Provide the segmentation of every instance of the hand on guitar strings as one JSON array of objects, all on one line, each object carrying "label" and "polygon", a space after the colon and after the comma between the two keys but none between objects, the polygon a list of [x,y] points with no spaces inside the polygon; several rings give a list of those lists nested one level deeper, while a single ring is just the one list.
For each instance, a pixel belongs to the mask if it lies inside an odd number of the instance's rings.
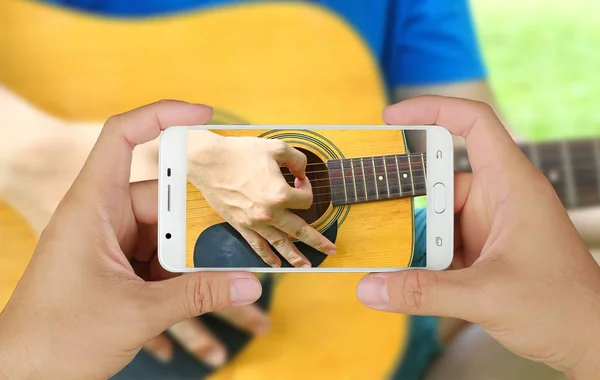
[{"label": "hand on guitar strings", "polygon": [[195,125],[209,122],[212,113],[209,107],[173,101],[155,103],[109,119],[78,177],[68,191],[42,234],[29,264],[7,305],[0,315],[0,378],[20,379],[41,377],[64,379],[89,378],[109,378],[130,362],[146,342],[159,335],[169,327],[201,314],[234,306],[243,307],[257,300],[261,292],[260,282],[248,272],[198,273],[172,277],[161,268],[156,258],[157,190],[156,181],[129,183],[133,147],[156,138],[169,125]]},{"label": "hand on guitar strings", "polygon": [[[309,209],[313,201],[313,195],[311,185],[306,175],[307,158],[304,154],[281,141],[251,137],[224,137],[207,131],[195,144],[188,143],[188,178],[201,192],[213,209],[239,232],[264,262],[273,267],[281,267],[281,260],[268,245],[273,246],[293,267],[310,267],[311,263],[292,242],[291,236],[326,254],[335,254],[335,245],[299,216],[288,210],[293,209]],[[287,167],[296,178],[293,187],[288,184],[281,171],[281,166]]]},{"label": "hand on guitar strings", "polygon": [[384,119],[387,124],[406,125],[437,124],[447,128],[454,134],[465,138],[473,173],[457,173],[455,177],[455,204],[456,224],[455,257],[448,271],[411,270],[394,273],[377,273],[366,276],[358,285],[357,294],[360,301],[371,308],[407,314],[453,317],[481,325],[494,338],[510,350],[526,358],[542,362],[576,379],[600,379],[600,268],[593,259],[568,217],[551,185],[515,144],[490,107],[482,103],[452,98],[427,96],[411,99],[389,107],[384,112]]}]

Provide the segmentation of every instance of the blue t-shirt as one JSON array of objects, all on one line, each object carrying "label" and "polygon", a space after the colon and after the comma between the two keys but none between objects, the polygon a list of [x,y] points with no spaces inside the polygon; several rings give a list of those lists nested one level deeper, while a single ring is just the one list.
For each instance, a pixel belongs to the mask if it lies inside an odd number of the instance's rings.
[{"label": "blue t-shirt", "polygon": [[[339,15],[357,31],[367,43],[380,65],[389,89],[400,86],[439,84],[484,79],[485,71],[479,51],[470,14],[468,0],[309,0],[305,3],[317,4]],[[211,7],[219,7],[256,2],[260,0],[55,0],[43,0],[41,1],[109,17],[131,17],[136,18],[196,11]]]}]

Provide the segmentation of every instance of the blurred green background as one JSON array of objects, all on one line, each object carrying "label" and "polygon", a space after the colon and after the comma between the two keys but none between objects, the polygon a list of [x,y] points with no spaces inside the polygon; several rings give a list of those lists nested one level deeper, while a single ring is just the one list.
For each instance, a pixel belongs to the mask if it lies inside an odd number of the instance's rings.
[{"label": "blurred green background", "polygon": [[[480,45],[488,71],[488,77],[502,117],[507,125],[517,133],[516,137],[527,140],[567,139],[600,136],[600,78],[600,0],[470,0]],[[415,199],[415,207],[425,207],[425,197]]]},{"label": "blurred green background", "polygon": [[471,0],[473,14],[493,90],[499,104],[501,113],[507,123],[525,139],[541,139],[570,138],[600,135],[600,110],[597,105],[600,94],[600,0]]}]

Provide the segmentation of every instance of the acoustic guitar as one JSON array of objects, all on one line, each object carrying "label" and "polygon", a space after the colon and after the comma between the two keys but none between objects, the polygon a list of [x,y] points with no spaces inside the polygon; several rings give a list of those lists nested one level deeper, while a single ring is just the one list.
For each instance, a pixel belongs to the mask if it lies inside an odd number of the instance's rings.
[{"label": "acoustic guitar", "polygon": [[[520,144],[521,149],[530,160],[548,179],[552,184],[558,196],[565,207],[569,209],[573,209],[600,205],[600,139],[582,139],[578,140],[548,141],[535,143],[524,143]],[[464,149],[455,149],[455,171],[471,171],[467,153]]]},{"label": "acoustic guitar", "polygon": [[[365,125],[381,123],[380,111],[388,102],[379,66],[355,31],[337,16],[318,6],[295,3],[274,3],[214,8],[205,11],[139,20],[101,18],[29,1],[0,0],[1,12],[0,56],[0,82],[41,109],[65,120],[104,120],[111,115],[164,98],[173,98],[213,105],[216,111],[213,123],[230,124],[314,124]],[[271,331],[267,334],[249,341],[232,361],[211,376],[216,379],[286,378],[291,380],[310,378],[376,379],[389,377],[402,359],[408,340],[408,317],[369,310],[358,303],[353,290],[362,274],[292,274],[279,277],[270,295]],[[22,218],[5,204],[0,203],[0,306],[5,303],[23,271],[35,246],[36,238]],[[344,158],[401,154],[384,141],[376,150],[357,152],[347,140],[333,139]],[[386,244],[403,244],[404,260],[408,264],[412,247],[412,218],[406,217],[403,223],[396,222],[396,234]],[[407,199],[351,205],[352,212],[371,207],[387,212],[387,207],[402,209],[402,215],[409,215],[411,200]],[[386,225],[385,214],[363,214],[365,227]],[[351,220],[347,218],[340,230],[350,229]],[[365,247],[375,239],[360,243]],[[571,170],[574,179],[578,172]]]},{"label": "acoustic guitar", "polygon": [[[295,210],[296,213],[336,244],[338,254],[328,257],[304,244],[296,244],[301,252],[311,261],[312,265],[326,268],[347,267],[361,268],[406,267],[412,263],[413,221],[413,211],[412,198],[426,194],[426,153],[407,154],[404,142],[404,132],[397,130],[366,130],[218,130],[219,134],[230,136],[249,136],[282,140],[306,154],[308,160],[307,173],[313,188],[313,204],[309,210]],[[212,208],[200,192],[192,183],[188,182],[187,191],[187,267],[268,267],[243,240]],[[285,167],[282,172],[289,184],[293,186],[293,176]],[[291,265],[282,258],[282,266]]]}]

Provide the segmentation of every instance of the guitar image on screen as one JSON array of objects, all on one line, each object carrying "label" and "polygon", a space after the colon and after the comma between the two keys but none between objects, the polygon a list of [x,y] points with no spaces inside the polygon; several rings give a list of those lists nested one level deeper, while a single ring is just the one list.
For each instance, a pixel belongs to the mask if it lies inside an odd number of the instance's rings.
[{"label": "guitar image on screen", "polygon": [[[411,265],[413,249],[413,211],[412,198],[426,194],[426,153],[407,153],[404,142],[404,132],[399,130],[371,130],[363,129],[351,130],[227,130],[213,131],[226,136],[251,136],[272,139],[280,139],[307,155],[307,175],[313,188],[313,203],[309,210],[293,210],[330,240],[336,243],[338,254],[328,257],[303,243],[297,243],[298,248],[311,261],[312,265],[328,268],[343,267],[365,268],[370,267],[405,267]],[[187,192],[187,262],[190,267],[262,267],[267,266],[236,231],[217,214],[192,183],[188,181]],[[294,176],[284,167],[282,173],[292,187]],[[291,265],[282,258],[282,266]]]}]

